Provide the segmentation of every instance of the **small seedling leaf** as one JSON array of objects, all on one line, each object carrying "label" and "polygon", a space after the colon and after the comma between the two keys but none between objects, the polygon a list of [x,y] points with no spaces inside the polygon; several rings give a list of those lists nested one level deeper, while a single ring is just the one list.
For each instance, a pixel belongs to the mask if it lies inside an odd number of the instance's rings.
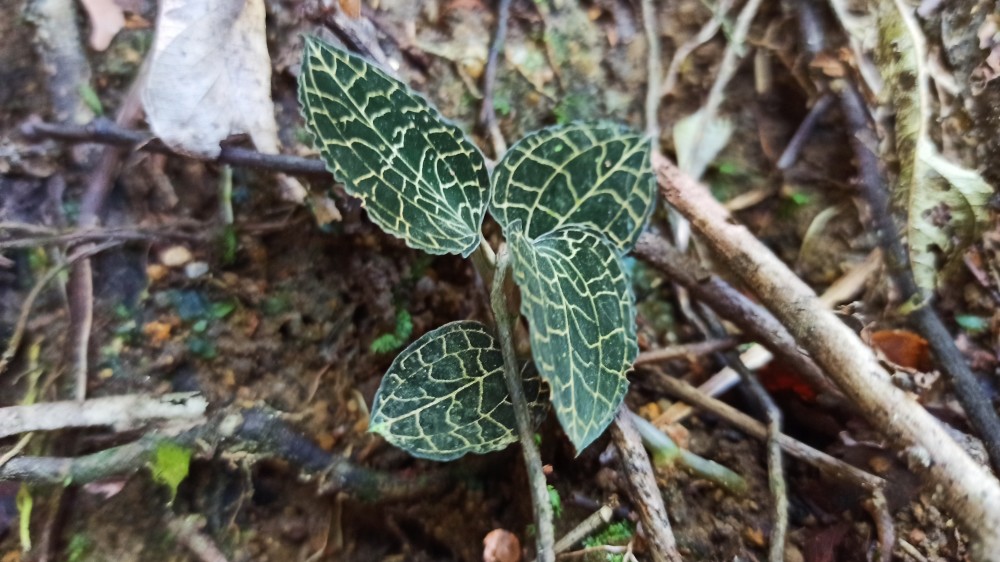
[{"label": "small seedling leaf", "polygon": [[625,275],[618,252],[603,236],[583,227],[566,227],[531,241],[518,232],[516,222],[510,238],[514,276],[522,292],[521,312],[528,318],[533,358],[542,378],[548,382],[558,420],[577,449],[581,451],[601,434],[613,418],[624,397],[628,382],[625,376],[638,352],[635,328],[635,308],[629,281]]},{"label": "small seedling leaf", "polygon": [[192,453],[189,449],[169,442],[164,442],[156,448],[151,468],[152,474],[155,481],[168,487],[170,491],[171,503],[176,495],[179,485],[188,475]]},{"label": "small seedling leaf", "polygon": [[[378,433],[391,443],[418,457],[441,461],[452,460],[470,452],[480,454],[502,449],[517,440],[514,412],[504,378],[502,353],[494,337],[482,324],[472,321],[459,321],[447,324],[420,337],[397,357],[383,378],[372,408],[370,431]],[[536,377],[524,377],[525,395],[534,408],[543,407],[545,400],[540,379]]]},{"label": "small seedling leaf", "polygon": [[371,219],[385,231],[401,238],[410,246],[434,254],[460,254],[466,257],[479,245],[481,225],[487,201],[489,180],[482,154],[464,135],[460,128],[444,119],[425,99],[413,92],[404,84],[363,59],[339,50],[314,38],[307,38],[299,86],[299,100],[305,120],[328,167],[349,193],[362,199]]},{"label": "small seedling leaf", "polygon": [[567,225],[584,225],[604,235],[622,252],[631,249],[647,222],[655,204],[655,184],[651,166],[651,151],[648,139],[618,124],[608,123],[580,122],[541,130],[522,139],[506,153],[493,172],[493,195],[490,210],[508,237],[512,222],[521,221],[526,236],[533,240]]}]

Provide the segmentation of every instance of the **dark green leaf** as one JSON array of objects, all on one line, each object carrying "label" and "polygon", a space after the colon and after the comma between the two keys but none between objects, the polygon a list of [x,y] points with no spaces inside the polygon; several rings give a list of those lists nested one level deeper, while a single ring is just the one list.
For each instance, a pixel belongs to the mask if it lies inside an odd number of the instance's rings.
[{"label": "dark green leaf", "polygon": [[607,237],[621,252],[631,249],[646,223],[654,207],[655,184],[650,161],[650,144],[648,139],[620,125],[609,123],[574,123],[541,130],[526,137],[513,146],[496,166],[492,179],[494,187],[490,210],[509,238],[510,224],[520,219],[528,239],[536,239],[565,225],[585,225]]},{"label": "dark green leaf", "polygon": [[[467,453],[483,453],[500,450],[517,440],[514,413],[504,377],[502,354],[493,335],[480,322],[460,321],[447,324],[420,337],[397,357],[384,377],[372,408],[370,430],[382,435],[391,443],[418,457],[444,461],[457,458]],[[529,402],[538,407],[544,403],[541,381],[536,377],[525,377],[525,392]]]},{"label": "dark green leaf", "polygon": [[401,238],[410,246],[434,254],[457,253],[467,257],[479,245],[481,224],[487,201],[488,176],[482,155],[457,126],[444,120],[436,110],[402,83],[363,59],[336,49],[314,38],[307,38],[299,86],[299,99],[306,122],[328,167],[338,181],[343,182],[348,192],[362,199],[371,219],[385,231]]},{"label": "dark green leaf", "polygon": [[522,290],[522,312],[529,320],[533,359],[540,374],[549,384],[556,413],[564,429],[579,452],[601,434],[613,418],[627,388],[626,374],[638,353],[635,331],[635,309],[631,289],[617,252],[604,237],[583,227],[566,227],[531,241],[519,233],[515,222],[510,237],[515,279]]}]

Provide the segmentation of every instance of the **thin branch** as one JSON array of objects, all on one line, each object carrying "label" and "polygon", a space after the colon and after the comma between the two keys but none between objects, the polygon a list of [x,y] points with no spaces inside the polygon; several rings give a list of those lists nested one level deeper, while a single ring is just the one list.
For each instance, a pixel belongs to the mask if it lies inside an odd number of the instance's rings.
[{"label": "thin branch", "polygon": [[563,536],[555,545],[554,550],[557,555],[562,553],[568,550],[576,544],[602,529],[610,523],[614,514],[614,510],[609,506],[605,505],[586,518],[575,527]]},{"label": "thin branch", "polygon": [[484,72],[483,93],[483,101],[480,114],[480,121],[488,130],[494,149],[494,158],[500,159],[507,150],[507,145],[499,126],[494,102],[494,98],[499,60],[505,44],[508,27],[511,0],[500,0],[497,10],[497,25],[494,37],[489,52]]},{"label": "thin branch", "polygon": [[695,50],[712,39],[723,25],[725,13],[732,7],[733,0],[720,0],[713,8],[712,17],[705,23],[696,35],[683,43],[676,51],[669,66],[662,84],[659,89],[662,96],[667,96],[671,94],[676,86],[682,65]]},{"label": "thin branch", "polygon": [[[788,524],[788,511],[789,505],[786,483],[782,463],[781,448],[778,439],[781,434],[782,418],[781,411],[755,375],[740,359],[738,354],[730,350],[719,353],[728,365],[739,373],[744,386],[754,398],[767,419],[766,428],[767,464],[769,486],[774,502],[773,522],[770,539],[769,562],[783,562]],[[723,337],[726,333],[717,317],[711,311],[705,310],[714,337]]]},{"label": "thin branch", "polygon": [[827,111],[834,101],[833,95],[824,94],[813,104],[805,118],[800,124],[793,136],[779,158],[775,166],[779,170],[786,170],[794,164],[806,142],[814,130],[819,120]]},{"label": "thin branch", "polygon": [[695,263],[662,237],[647,232],[641,235],[633,251],[635,255],[665,274],[667,278],[687,289],[693,297],[707,305],[719,315],[737,326],[749,337],[765,346],[818,391],[836,394],[820,368],[802,351],[787,328],[764,307],[752,301],[727,283]]},{"label": "thin branch", "polygon": [[654,562],[680,562],[682,559],[679,553],[659,488],[648,456],[642,444],[640,436],[633,423],[628,408],[622,404],[611,427],[611,437],[619,453],[622,464],[622,472],[628,482],[633,502],[637,509],[649,544],[650,554]]},{"label": "thin branch", "polygon": [[[82,400],[86,397],[89,367],[89,347],[93,321],[94,304],[93,291],[93,274],[90,259],[82,259],[71,268],[67,288],[70,325],[68,342],[71,372],[74,382],[76,400]],[[105,146],[97,164],[88,177],[86,188],[81,198],[77,225],[84,230],[95,227],[100,223],[100,216],[126,153],[122,147]],[[144,62],[117,112],[116,121],[117,126],[127,127],[137,123],[142,112],[140,92],[144,85],[148,65]],[[87,244],[82,249],[86,249],[91,245]]]},{"label": "thin branch", "polygon": [[52,230],[42,235],[15,238],[8,240],[0,240],[0,251],[14,249],[88,242],[111,241],[117,242],[138,241],[151,241],[167,239],[177,239],[195,241],[203,240],[210,237],[204,231],[196,233],[182,232],[172,228],[132,228],[128,227],[106,228],[98,228],[84,229],[76,229],[62,231]]},{"label": "thin branch", "polygon": [[0,468],[0,481],[17,481],[35,484],[63,485],[68,481],[81,484],[132,474],[148,467],[160,445],[167,443],[193,449],[196,456],[210,458],[220,453],[251,461],[262,459],[280,459],[292,465],[304,478],[319,481],[318,492],[324,494],[349,493],[358,499],[371,502],[387,502],[407,500],[440,493],[454,484],[455,474],[447,468],[413,477],[363,468],[334,453],[327,452],[283,422],[280,413],[259,408],[221,411],[203,424],[174,435],[148,434],[134,442],[78,457],[16,457]]},{"label": "thin branch", "polygon": [[[108,120],[98,119],[87,125],[63,125],[36,121],[28,122],[21,127],[21,134],[30,140],[53,139],[71,143],[98,143],[127,148],[134,150],[158,153],[187,158],[192,156],[174,152],[150,134],[117,126]],[[261,170],[307,176],[317,176],[332,179],[323,162],[319,160],[287,155],[271,154],[264,154],[251,149],[229,146],[224,146],[219,156],[214,162]]]},{"label": "thin branch", "polygon": [[634,362],[636,366],[670,360],[697,357],[733,348],[740,344],[740,340],[732,337],[727,337],[708,341],[672,345],[640,353]]},{"label": "thin branch", "polygon": [[[705,394],[682,380],[667,375],[658,369],[645,367],[645,371],[656,375],[652,380],[659,387],[671,395],[721,418],[750,436],[763,440],[767,438],[768,430],[766,425],[726,404]],[[849,483],[869,492],[880,490],[886,485],[884,480],[861,470],[784,434],[779,434],[776,440],[788,454],[815,467],[826,476],[836,480]]]},{"label": "thin branch", "polygon": [[661,99],[660,88],[661,72],[661,45],[654,0],[641,0],[641,8],[644,31],[647,43],[648,54],[647,59],[647,85],[645,105],[645,113],[646,133],[655,145],[659,145],[660,129],[658,114]]},{"label": "thin branch", "polygon": [[841,388],[873,426],[907,452],[912,463],[934,485],[940,486],[957,518],[975,538],[979,559],[985,560],[988,553],[1000,552],[1000,481],[974,461],[943,429],[936,419],[890,382],[890,378],[873,353],[848,326],[824,307],[813,291],[744,227],[737,224],[725,209],[712,197],[707,188],[683,173],[661,155],[655,155],[654,164],[663,197],[687,218],[726,264],[788,328],[799,343]]},{"label": "thin branch", "polygon": [[13,332],[4,352],[0,357],[0,376],[5,372],[10,362],[16,354],[24,335],[31,312],[35,302],[43,289],[65,269],[80,260],[84,259],[120,244],[116,241],[110,241],[102,244],[91,246],[84,250],[79,250],[68,257],[64,263],[47,271],[35,284],[21,305],[21,310]]},{"label": "thin branch", "polygon": [[741,476],[723,465],[704,458],[680,447],[665,433],[648,421],[631,411],[630,416],[642,440],[643,444],[651,453],[653,465],[659,468],[679,464],[694,476],[711,482],[721,487],[731,494],[740,495],[746,493],[747,487],[745,479]]},{"label": "thin branch", "polygon": [[203,532],[206,522],[204,517],[199,515],[191,515],[183,518],[174,518],[167,522],[167,528],[175,537],[177,542],[184,546],[202,562],[229,562],[225,556],[211,538]]},{"label": "thin branch", "polygon": [[49,431],[70,428],[109,426],[120,432],[140,426],[145,422],[157,419],[198,419],[203,416],[207,407],[207,401],[197,393],[169,393],[158,397],[143,395],[125,395],[97,398],[81,402],[73,401],[50,402],[0,408],[0,438],[21,433],[37,431]]},{"label": "thin branch", "polygon": [[888,562],[892,560],[892,551],[896,541],[896,534],[892,514],[883,491],[877,491],[863,503],[863,507],[869,512],[875,524],[878,540],[878,551],[879,555],[876,560]]}]

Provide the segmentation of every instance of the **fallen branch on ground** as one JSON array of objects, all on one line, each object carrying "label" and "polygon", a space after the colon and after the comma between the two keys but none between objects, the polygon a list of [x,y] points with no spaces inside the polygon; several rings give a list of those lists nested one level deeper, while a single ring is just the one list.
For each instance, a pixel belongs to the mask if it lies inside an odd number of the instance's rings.
[{"label": "fallen branch on ground", "polygon": [[792,335],[781,322],[764,307],[752,301],[723,280],[713,275],[686,256],[661,236],[646,232],[641,235],[633,251],[635,255],[665,274],[667,278],[687,289],[694,298],[704,303],[722,317],[738,326],[747,336],[763,345],[783,361],[794,371],[805,379],[815,390],[836,395],[837,392],[827,380],[821,369],[801,350]]},{"label": "fallen branch on ground", "polygon": [[974,538],[975,556],[982,561],[1000,551],[1000,482],[974,460],[946,433],[937,420],[902,391],[891,384],[889,376],[870,349],[841,320],[825,309],[813,291],[744,227],[735,223],[727,211],[714,199],[706,188],[683,173],[671,162],[658,155],[653,162],[664,198],[687,218],[712,248],[788,329],[795,339],[853,402],[870,423],[905,452],[911,465],[933,485],[938,485],[947,497],[950,509]]},{"label": "fallen branch on ground", "polygon": [[631,417],[631,413],[626,406],[622,405],[611,427],[611,437],[618,451],[622,464],[622,473],[627,480],[630,493],[645,531],[651,557],[654,562],[681,562],[682,558],[679,553],[659,488],[648,457]]},{"label": "fallen branch on ground", "polygon": [[156,397],[145,395],[123,395],[90,399],[82,402],[72,401],[50,402],[0,408],[0,438],[33,431],[48,431],[71,428],[110,426],[116,431],[123,431],[140,426],[146,422],[158,419],[187,420],[196,420],[203,417],[208,403],[199,393],[185,392],[168,394]]},{"label": "fallen branch on ground", "polygon": [[[21,134],[30,140],[39,140],[48,138],[73,143],[97,143],[123,147],[130,147],[135,150],[166,154],[187,158],[191,156],[175,153],[151,134],[120,127],[105,119],[98,119],[86,125],[65,125],[34,121],[27,122],[21,128]],[[256,169],[292,174],[311,176],[321,176],[333,181],[323,162],[319,160],[279,154],[264,154],[251,149],[229,146],[224,146],[215,162]]]},{"label": "fallen branch on ground", "polygon": [[747,485],[743,477],[726,467],[713,461],[704,458],[680,447],[665,433],[648,421],[634,413],[630,411],[631,417],[644,445],[651,452],[653,464],[659,468],[666,466],[680,465],[694,476],[711,482],[721,487],[731,494],[738,495],[746,493]]},{"label": "fallen branch on ground", "polygon": [[[749,435],[762,440],[767,438],[767,427],[761,422],[727,404],[707,395],[685,382],[665,374],[655,368],[643,368],[648,372],[657,374],[653,382],[671,395],[720,417],[740,430]],[[787,454],[813,466],[828,477],[857,486],[869,492],[879,491],[886,485],[884,480],[868,473],[803,443],[784,434],[779,434],[776,440]]]},{"label": "fallen branch on ground", "polygon": [[279,413],[258,408],[219,412],[205,423],[174,435],[148,434],[133,442],[78,457],[16,457],[0,468],[0,481],[18,481],[33,484],[63,485],[67,482],[82,484],[110,478],[128,476],[150,465],[162,443],[169,443],[194,450],[195,456],[211,458],[218,453],[247,461],[270,459],[284,460],[297,469],[303,478],[317,480],[319,493],[334,494],[343,491],[363,501],[401,501],[440,492],[455,484],[457,476],[453,470],[443,469],[413,477],[361,467],[336,454],[327,452],[283,422]]}]

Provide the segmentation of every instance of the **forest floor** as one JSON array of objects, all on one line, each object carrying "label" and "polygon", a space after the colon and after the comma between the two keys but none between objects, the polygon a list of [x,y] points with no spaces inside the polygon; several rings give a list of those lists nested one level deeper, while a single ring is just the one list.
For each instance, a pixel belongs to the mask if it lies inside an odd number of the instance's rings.
[{"label": "forest floor", "polygon": [[[158,17],[153,0],[116,0],[126,19],[107,47],[97,50],[86,38],[110,11],[87,15],[73,1],[0,0],[0,340],[5,347],[18,330],[24,335],[0,385],[1,406],[129,394],[200,393],[207,401],[210,430],[190,443],[194,456],[96,468],[94,478],[26,484],[6,474],[0,483],[0,561],[34,560],[479,561],[488,532],[506,528],[532,553],[532,514],[527,480],[517,448],[447,464],[416,460],[367,431],[369,409],[383,374],[404,342],[455,319],[491,319],[476,271],[458,256],[427,256],[371,225],[359,203],[316,174],[299,177],[311,194],[308,206],[291,202],[275,173],[195,158],[24,136],[26,122],[84,123],[92,116],[114,120],[136,96],[128,92],[152,46]],[[706,1],[651,1],[660,49],[655,127],[648,124],[649,41],[639,0],[514,0],[492,95],[501,134],[510,143],[541,127],[581,119],[608,119],[656,133],[663,154],[705,158],[702,180],[741,222],[819,293],[866,263],[877,244],[857,196],[854,159],[842,113],[831,104],[796,142],[792,138],[822,96],[815,77],[859,72],[838,19],[824,2],[816,8],[829,45],[819,57],[807,54],[795,2],[763,2],[737,50],[742,55],[715,108],[729,134],[678,127],[709,100],[743,4],[729,2],[721,28],[692,43],[714,16]],[[894,528],[893,560],[967,560],[969,544],[939,490],[925,486],[884,437],[848,408],[832,406],[785,367],[770,364],[758,373],[783,411],[785,433],[886,480],[886,506],[874,507],[864,491],[830,479],[797,460],[785,458],[790,506],[785,561],[823,562],[877,560],[880,534]],[[271,91],[283,154],[317,158],[298,111],[296,84],[305,33],[340,43],[356,29],[373,42],[399,76],[463,128],[488,157],[496,158],[496,141],[480,123],[484,72],[497,21],[497,5],[483,0],[365,1],[359,18],[345,17],[339,4],[315,0],[266,0],[266,32],[271,64]],[[681,555],[696,561],[765,561],[774,524],[764,444],[707,411],[665,421],[675,402],[656,380],[669,375],[699,386],[725,366],[715,354],[687,355],[633,371],[627,404],[690,450],[738,472],[749,484],[743,494],[730,493],[673,466],[655,472]],[[955,87],[938,102],[934,139],[947,153],[995,183],[999,178],[1000,87],[972,84],[990,52],[981,48],[982,32],[998,5],[966,0],[936,6],[924,1],[920,21],[940,73],[950,72]],[[613,560],[629,544],[639,560],[649,560],[615,450],[604,436],[577,456],[552,416],[539,431],[560,537],[604,504],[616,508],[614,533],[595,531],[587,545],[611,545],[562,560]],[[906,326],[887,275],[877,266],[837,306],[839,315],[879,352],[901,386],[959,432],[974,434],[921,337]],[[1000,346],[995,247],[1000,228],[987,220],[934,304],[992,400],[996,399]],[[640,347],[644,351],[709,340],[674,284],[641,260],[629,258],[637,300]],[[0,453],[67,460],[135,442],[145,434],[175,435],[191,429],[191,419],[126,428],[88,427],[7,436]],[[260,411],[276,429],[263,438],[286,453],[265,455],[251,445],[227,446],[219,415]],[[78,285],[63,267],[75,250],[110,242],[91,259],[93,322],[80,324]],[[373,473],[373,485],[331,485],[324,461]],[[77,236],[95,182],[111,187],[99,200],[96,236]],[[37,13],[65,15],[72,31],[53,39]],[[756,416],[754,401],[737,386],[718,398]],[[669,236],[672,219],[661,203],[649,229]],[[723,279],[736,278],[698,242],[692,244]],[[17,324],[34,286],[51,271],[20,330]],[[718,139],[718,149],[690,148],[692,135]],[[670,61],[684,45],[695,47],[673,68]],[[51,62],[73,40],[77,55]],[[130,129],[149,130],[140,118],[126,118]],[[384,346],[386,333],[405,340]]]}]

